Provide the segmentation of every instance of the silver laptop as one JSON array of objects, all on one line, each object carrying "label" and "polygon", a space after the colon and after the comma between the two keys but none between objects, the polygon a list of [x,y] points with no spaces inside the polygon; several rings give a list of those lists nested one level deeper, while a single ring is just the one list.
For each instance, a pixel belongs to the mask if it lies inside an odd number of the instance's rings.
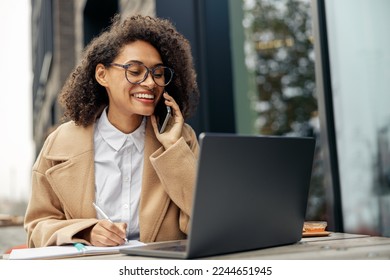
[{"label": "silver laptop", "polygon": [[315,142],[314,138],[265,136],[246,136],[231,134],[204,133],[199,136],[200,150],[190,228],[188,239],[147,244],[143,246],[122,249],[121,253],[131,255],[185,259],[190,259],[258,249],[297,243],[301,238],[305,215],[313,161]]}]

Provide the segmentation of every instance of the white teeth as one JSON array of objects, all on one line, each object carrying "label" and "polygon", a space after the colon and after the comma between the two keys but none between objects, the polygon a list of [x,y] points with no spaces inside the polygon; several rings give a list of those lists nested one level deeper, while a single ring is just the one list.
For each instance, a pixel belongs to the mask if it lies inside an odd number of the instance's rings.
[{"label": "white teeth", "polygon": [[142,94],[135,94],[133,95],[137,98],[150,99],[154,99],[154,95],[150,94],[140,93]]}]

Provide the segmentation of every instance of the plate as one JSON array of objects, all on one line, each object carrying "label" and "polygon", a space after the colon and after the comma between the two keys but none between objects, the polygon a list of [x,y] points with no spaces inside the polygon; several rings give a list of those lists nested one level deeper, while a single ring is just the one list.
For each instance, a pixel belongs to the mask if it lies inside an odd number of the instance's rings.
[{"label": "plate", "polygon": [[302,237],[316,237],[329,236],[330,234],[330,232],[326,231],[322,231],[320,232],[304,232],[302,233]]}]

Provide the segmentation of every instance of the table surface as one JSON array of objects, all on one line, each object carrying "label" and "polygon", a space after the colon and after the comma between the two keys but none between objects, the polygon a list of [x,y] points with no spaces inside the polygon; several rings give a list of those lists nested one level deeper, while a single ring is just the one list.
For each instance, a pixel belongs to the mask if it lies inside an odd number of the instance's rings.
[{"label": "table surface", "polygon": [[[305,237],[299,242],[295,244],[242,252],[209,257],[202,259],[225,260],[255,260],[259,259],[274,260],[288,260],[292,259],[299,260],[338,260],[375,259],[390,259],[390,238],[386,237],[341,233],[330,233],[330,236],[320,237]],[[77,259],[96,260],[103,259],[107,260],[150,259],[157,259],[149,257],[130,256],[123,254],[87,256],[71,259]]]}]

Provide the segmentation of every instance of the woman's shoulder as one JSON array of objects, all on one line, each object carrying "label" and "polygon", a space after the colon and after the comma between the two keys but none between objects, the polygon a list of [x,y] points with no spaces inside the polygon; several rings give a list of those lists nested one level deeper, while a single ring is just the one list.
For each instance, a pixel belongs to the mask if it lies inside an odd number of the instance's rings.
[{"label": "woman's shoulder", "polygon": [[183,127],[182,134],[183,138],[187,144],[193,151],[198,150],[198,146],[199,146],[197,135],[193,128],[188,124],[186,122]]},{"label": "woman's shoulder", "polygon": [[78,125],[73,121],[70,121],[60,124],[52,130],[48,137],[55,138],[61,138],[66,137],[64,138],[72,137],[72,138],[76,137],[80,137],[84,135],[90,135],[93,130],[93,125],[92,125],[85,127]]},{"label": "woman's shoulder", "polygon": [[191,140],[195,138],[196,140],[196,134],[193,128],[187,123],[185,123],[183,127],[183,129],[182,134],[185,140]]},{"label": "woman's shoulder", "polygon": [[51,131],[45,142],[45,146],[47,147],[47,150],[55,153],[61,151],[69,151],[77,152],[81,147],[84,151],[85,146],[86,147],[92,146],[93,140],[93,125],[85,127],[77,125],[72,121],[70,121],[59,125]]}]

